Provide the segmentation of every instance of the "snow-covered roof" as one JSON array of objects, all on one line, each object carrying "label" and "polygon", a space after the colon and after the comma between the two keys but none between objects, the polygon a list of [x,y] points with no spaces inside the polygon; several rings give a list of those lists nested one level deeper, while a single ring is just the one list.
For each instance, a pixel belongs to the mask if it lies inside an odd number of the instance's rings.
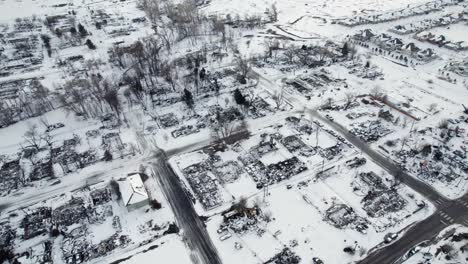
[{"label": "snow-covered roof", "polygon": [[141,178],[140,174],[135,174],[130,176],[129,176],[124,180],[120,180],[119,183],[120,190],[122,199],[125,205],[127,206],[138,203],[144,201],[148,199],[148,195]]}]

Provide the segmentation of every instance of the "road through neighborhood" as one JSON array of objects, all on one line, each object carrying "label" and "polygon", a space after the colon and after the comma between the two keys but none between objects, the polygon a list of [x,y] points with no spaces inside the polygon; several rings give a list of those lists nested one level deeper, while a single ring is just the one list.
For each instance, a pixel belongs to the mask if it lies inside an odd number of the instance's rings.
[{"label": "road through neighborhood", "polygon": [[[341,125],[326,118],[308,105],[307,101],[301,100],[296,96],[288,92],[284,92],[284,99],[289,103],[297,107],[302,106],[305,112],[311,117],[321,121],[329,126],[382,168],[401,182],[419,193],[436,206],[436,211],[432,216],[418,223],[410,228],[396,241],[390,245],[373,251],[363,260],[358,263],[363,264],[386,264],[401,263],[402,257],[415,246],[423,241],[433,238],[439,234],[446,227],[455,223],[462,224],[468,227],[468,193],[456,200],[451,200],[443,196],[427,184],[414,178],[389,158],[376,151],[368,144],[361,139],[352,134],[345,128]],[[266,78],[256,71],[251,74],[259,79],[259,86],[273,94],[277,92],[281,89],[274,81]]]},{"label": "road through neighborhood", "polygon": [[401,238],[391,245],[370,254],[367,258],[360,262],[362,264],[370,264],[379,263],[386,264],[397,263],[400,261],[400,257],[421,241],[428,240],[434,237],[447,226],[452,223],[467,224],[468,218],[468,194],[457,200],[450,200],[441,195],[430,186],[416,179],[403,170],[389,158],[384,156],[371,148],[367,143],[350,133],[342,126],[321,116],[317,111],[310,110],[311,115],[331,127],[357,148],[365,154],[377,164],[403,183],[419,193],[435,205],[437,211],[432,216],[409,229]]},{"label": "road through neighborhood", "polygon": [[217,251],[208,234],[203,222],[198,215],[193,207],[192,201],[188,196],[183,188],[179,179],[167,162],[168,156],[167,158],[165,151],[159,150],[155,153],[155,158],[152,164],[154,175],[159,182],[162,189],[174,212],[179,225],[182,228],[184,237],[187,239],[187,243],[192,252],[198,260],[196,263],[211,264],[220,264],[222,263],[218,255]]}]

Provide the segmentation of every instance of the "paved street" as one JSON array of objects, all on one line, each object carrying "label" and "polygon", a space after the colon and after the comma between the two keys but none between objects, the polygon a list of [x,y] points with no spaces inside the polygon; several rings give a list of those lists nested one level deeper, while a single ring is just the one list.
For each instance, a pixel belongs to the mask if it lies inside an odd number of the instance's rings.
[{"label": "paved street", "polygon": [[[297,97],[285,91],[285,101],[298,107],[302,105],[311,117],[315,118],[326,124],[332,128],[378,165],[400,181],[422,195],[436,206],[436,211],[431,217],[413,226],[404,233],[399,239],[389,246],[380,249],[373,252],[365,259],[360,262],[360,264],[387,264],[400,263],[404,255],[415,246],[421,242],[432,238],[436,236],[446,227],[455,223],[462,224],[468,227],[468,193],[458,200],[450,200],[440,194],[430,186],[416,179],[404,171],[390,159],[374,150],[364,141],[348,132],[348,130],[339,124],[331,121],[319,114],[315,109],[311,109],[307,104],[307,101],[301,100]],[[255,71],[252,75],[258,77],[260,82],[260,86],[273,94],[280,89],[276,83],[268,79]]]},{"label": "paved street", "polygon": [[397,178],[404,184],[408,186],[422,195],[436,206],[436,213],[424,221],[417,224],[411,228],[399,239],[394,243],[369,255],[367,258],[360,262],[362,264],[373,264],[377,263],[385,264],[398,263],[401,257],[408,251],[422,241],[431,239],[436,236],[447,226],[456,223],[468,225],[468,194],[457,200],[450,200],[441,195],[430,186],[414,178],[404,171],[390,159],[373,150],[366,142],[351,134],[342,126],[325,118],[315,111],[310,110],[310,114],[322,122],[327,124],[340,134],[387,172]]},{"label": "paved street", "polygon": [[193,207],[192,201],[189,198],[182,187],[179,179],[167,162],[167,156],[163,151],[159,150],[156,154],[155,159],[152,165],[155,175],[153,175],[159,182],[162,189],[174,212],[179,225],[183,231],[188,244],[193,253],[197,254],[195,257],[199,260],[193,263],[214,264],[220,264],[222,263],[214,246],[209,236],[203,223]]}]

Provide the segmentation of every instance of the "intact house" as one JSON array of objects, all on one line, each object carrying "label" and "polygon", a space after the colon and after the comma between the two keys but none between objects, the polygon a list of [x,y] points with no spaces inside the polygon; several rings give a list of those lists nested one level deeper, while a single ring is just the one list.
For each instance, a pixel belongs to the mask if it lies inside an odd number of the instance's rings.
[{"label": "intact house", "polygon": [[[428,49],[423,50],[415,45],[414,43],[404,43],[402,39],[393,37],[389,34],[384,33],[377,35],[373,33],[370,29],[366,29],[361,31],[354,35],[350,37],[351,42],[353,42],[365,47],[369,48],[366,43],[374,44],[378,48],[372,48],[373,50],[386,53],[385,50],[390,55],[391,52],[394,56],[396,54],[398,58],[402,59],[405,58],[401,55],[409,55],[411,58],[426,62],[434,59],[437,57],[433,50],[428,48]],[[440,41],[444,42],[443,38],[436,39],[435,36],[428,34],[427,36],[422,33],[415,38],[422,41],[429,41],[425,39],[427,38],[435,42]],[[405,60],[409,60],[406,57]]]},{"label": "intact house", "polygon": [[119,188],[123,202],[129,212],[137,209],[149,204],[149,197],[144,185],[140,174],[134,174],[126,177],[117,181],[119,186]]}]

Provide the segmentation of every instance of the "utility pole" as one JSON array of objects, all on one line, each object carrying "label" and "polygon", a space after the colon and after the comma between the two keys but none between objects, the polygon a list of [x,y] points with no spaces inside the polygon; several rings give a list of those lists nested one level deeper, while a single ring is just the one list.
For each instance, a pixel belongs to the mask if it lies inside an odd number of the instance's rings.
[{"label": "utility pole", "polygon": [[406,137],[403,137],[402,145],[400,151],[400,153],[403,149],[406,142]]},{"label": "utility pole", "polygon": [[318,147],[318,136],[320,127],[317,126],[316,135],[316,147]]},{"label": "utility pole", "polygon": [[415,122],[414,118],[413,120],[410,131],[410,137],[412,134],[413,129]]},{"label": "utility pole", "polygon": [[269,194],[269,185],[267,181],[266,182],[265,178],[263,178],[264,180],[262,181],[263,185],[263,201],[266,202],[266,198]]}]

